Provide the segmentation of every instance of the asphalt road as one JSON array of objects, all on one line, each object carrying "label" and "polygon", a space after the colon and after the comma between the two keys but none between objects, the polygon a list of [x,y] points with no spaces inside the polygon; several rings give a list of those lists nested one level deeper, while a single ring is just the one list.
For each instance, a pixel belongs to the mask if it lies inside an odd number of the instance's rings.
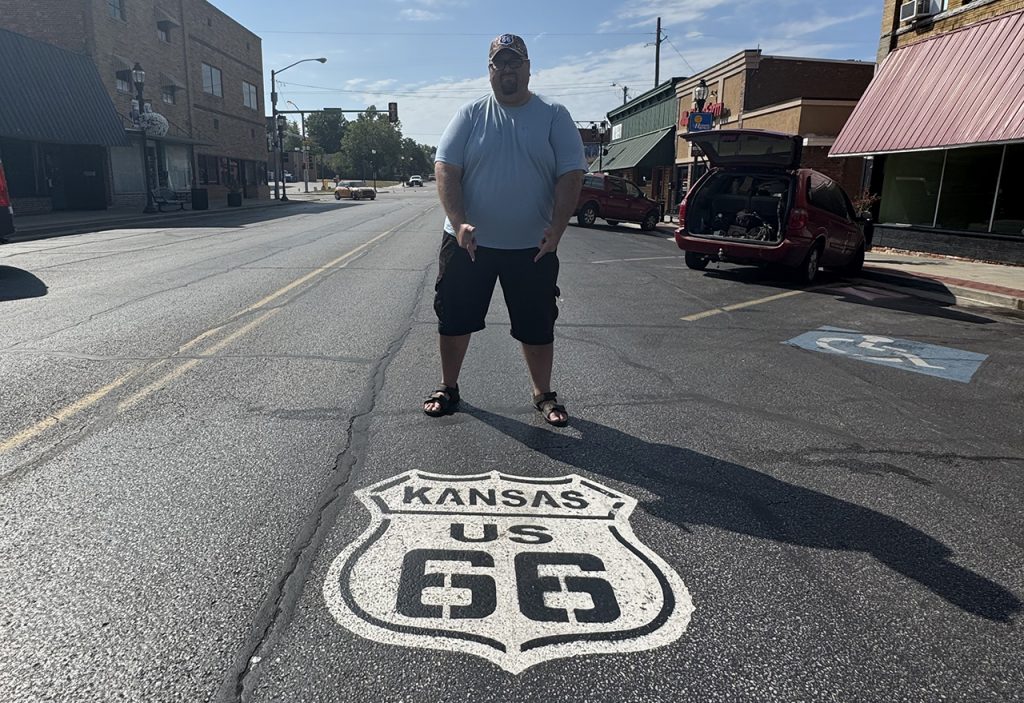
[{"label": "asphalt road", "polygon": [[254,213],[227,213],[180,228],[121,230],[5,245],[0,259],[0,701],[1024,701],[1024,605],[1024,322],[1010,315],[937,306],[868,284],[827,276],[814,290],[796,291],[775,274],[725,266],[701,273],[686,269],[672,241],[628,227],[570,228],[562,243],[555,385],[573,417],[569,429],[549,429],[529,403],[529,386],[500,295],[495,296],[486,330],[474,336],[461,382],[463,411],[437,420],[420,412],[420,401],[438,382],[432,296],[442,216],[432,186],[383,194],[374,202],[302,204]]}]

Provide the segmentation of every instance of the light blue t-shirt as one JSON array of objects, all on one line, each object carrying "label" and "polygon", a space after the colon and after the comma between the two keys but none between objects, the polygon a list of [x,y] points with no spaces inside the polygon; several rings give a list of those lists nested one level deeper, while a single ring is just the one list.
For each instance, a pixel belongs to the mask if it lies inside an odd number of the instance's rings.
[{"label": "light blue t-shirt", "polygon": [[[436,161],[462,168],[463,199],[468,224],[476,226],[475,237],[479,246],[503,249],[525,249],[539,246],[545,228],[550,225],[553,212],[555,184],[559,177],[574,170],[587,171],[587,166],[581,137],[569,113],[564,106],[534,94],[526,104],[516,107],[503,107],[492,94],[465,105],[459,109],[445,130],[436,153]],[[455,234],[451,224],[446,217],[445,232]]]}]

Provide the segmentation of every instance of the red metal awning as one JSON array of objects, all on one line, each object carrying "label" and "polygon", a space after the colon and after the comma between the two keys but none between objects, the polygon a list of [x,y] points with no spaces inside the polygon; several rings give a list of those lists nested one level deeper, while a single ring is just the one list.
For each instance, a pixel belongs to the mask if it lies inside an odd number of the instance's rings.
[{"label": "red metal awning", "polygon": [[885,60],[833,145],[829,156],[851,156],[946,148],[979,144],[1024,141],[1024,11],[1019,11],[934,37],[894,51]]}]

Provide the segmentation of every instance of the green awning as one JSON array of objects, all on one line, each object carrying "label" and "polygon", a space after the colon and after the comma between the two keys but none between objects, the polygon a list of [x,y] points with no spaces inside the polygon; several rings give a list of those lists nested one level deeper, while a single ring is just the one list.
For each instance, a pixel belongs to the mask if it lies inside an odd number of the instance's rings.
[{"label": "green awning", "polygon": [[[671,127],[660,131],[634,137],[608,144],[608,154],[601,159],[601,167],[604,171],[628,169],[637,166],[649,155],[660,157],[666,166],[674,164],[674,154],[672,150],[675,141],[670,138],[675,132],[675,128]],[[598,161],[594,161],[590,168],[591,172],[597,172]],[[662,148],[662,143],[668,146]],[[661,154],[661,150],[668,153]]]},{"label": "green awning", "polygon": [[[20,140],[64,144],[111,146],[128,146],[129,142],[121,121],[96,66],[88,56],[76,53],[0,28],[0,137]],[[116,66],[130,70],[122,58],[116,58]]]}]

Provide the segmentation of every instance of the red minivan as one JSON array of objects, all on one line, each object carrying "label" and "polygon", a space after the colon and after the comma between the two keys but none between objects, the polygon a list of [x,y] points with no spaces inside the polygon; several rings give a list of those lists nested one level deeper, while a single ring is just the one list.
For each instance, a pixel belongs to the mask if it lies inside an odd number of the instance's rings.
[{"label": "red minivan", "polygon": [[813,283],[821,266],[856,273],[861,269],[869,244],[861,226],[866,221],[855,213],[849,197],[835,181],[820,172],[799,167],[802,148],[801,136],[757,130],[715,130],[683,135],[705,155],[712,168],[690,188],[679,209],[679,226],[674,236],[689,268],[702,270],[712,261],[765,265],[778,264],[792,268],[802,283]]},{"label": "red minivan", "polygon": [[3,243],[7,237],[14,233],[13,210],[2,161],[0,159],[0,243]]}]

